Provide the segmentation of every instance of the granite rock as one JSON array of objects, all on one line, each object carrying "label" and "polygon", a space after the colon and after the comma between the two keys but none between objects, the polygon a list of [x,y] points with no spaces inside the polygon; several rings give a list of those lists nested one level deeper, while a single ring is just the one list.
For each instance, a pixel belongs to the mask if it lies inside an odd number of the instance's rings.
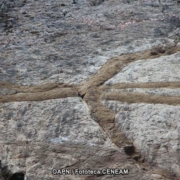
[{"label": "granite rock", "polygon": [[[153,1],[144,1],[142,6],[137,5],[137,1],[111,0],[12,0],[0,0],[0,133],[0,180],[11,180],[17,176],[21,179],[56,180],[56,179],[89,180],[123,179],[130,180],[178,180],[180,176],[179,147],[179,124],[178,120],[180,103],[179,91],[180,85],[179,75],[180,47],[180,17],[179,4],[174,1],[162,0],[163,12],[160,6]],[[121,175],[105,174],[109,169],[125,169],[128,174]],[[93,170],[99,173],[85,175],[75,174],[79,170]],[[57,175],[57,169],[70,169],[70,175]]]}]

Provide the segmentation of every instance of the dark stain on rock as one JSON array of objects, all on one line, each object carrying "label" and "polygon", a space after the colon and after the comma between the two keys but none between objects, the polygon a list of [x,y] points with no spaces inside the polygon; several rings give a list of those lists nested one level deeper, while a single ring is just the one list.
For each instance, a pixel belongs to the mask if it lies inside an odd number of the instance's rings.
[{"label": "dark stain on rock", "polygon": [[24,180],[24,174],[22,173],[15,173],[8,179],[11,180]]}]

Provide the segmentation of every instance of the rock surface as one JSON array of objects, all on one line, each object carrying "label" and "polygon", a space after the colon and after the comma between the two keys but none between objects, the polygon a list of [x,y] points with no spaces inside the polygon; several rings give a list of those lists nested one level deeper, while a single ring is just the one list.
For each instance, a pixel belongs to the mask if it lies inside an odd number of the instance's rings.
[{"label": "rock surface", "polygon": [[[22,179],[30,180],[34,179],[43,180],[69,179],[76,180],[124,179],[131,180],[178,180],[180,176],[180,134],[179,119],[180,97],[180,75],[179,71],[180,53],[180,5],[174,1],[161,1],[163,6],[151,1],[144,1],[142,6],[137,5],[137,1],[111,0],[22,0],[0,0],[0,133],[0,180],[12,179],[16,176]],[[99,170],[97,175],[91,174],[85,175],[75,174],[74,169]],[[124,169],[124,175],[103,174],[103,169]],[[68,175],[56,175],[56,169],[66,168],[72,172]]]}]

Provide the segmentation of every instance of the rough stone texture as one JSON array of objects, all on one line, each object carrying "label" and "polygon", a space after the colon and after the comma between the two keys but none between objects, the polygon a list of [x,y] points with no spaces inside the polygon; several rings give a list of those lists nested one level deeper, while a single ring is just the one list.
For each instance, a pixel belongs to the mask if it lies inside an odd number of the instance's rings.
[{"label": "rough stone texture", "polygon": [[[26,163],[31,163],[35,157],[31,158],[36,153],[34,149],[27,143],[32,141],[35,145],[42,142],[45,144],[46,143],[58,144],[62,144],[67,142],[71,145],[81,144],[89,146],[100,145],[104,144],[106,138],[104,134],[98,124],[92,120],[89,116],[87,107],[83,103],[83,101],[79,98],[64,98],[66,99],[54,100],[49,100],[41,102],[18,102],[7,104],[1,105],[1,120],[0,127],[0,138],[1,144],[4,144],[3,149],[1,149],[0,154],[5,156],[1,158],[5,160],[7,155],[2,152],[4,151],[9,152],[8,156],[13,158],[12,162],[8,161],[9,166],[15,171],[24,171],[27,167]],[[46,168],[55,167],[56,160],[53,165],[51,160],[50,164],[46,164]],[[20,147],[16,149],[12,152],[11,149],[13,145],[19,144]],[[69,157],[70,161],[74,163],[78,160],[74,160]],[[18,165],[21,161],[22,159],[22,163],[20,167]],[[18,161],[14,162],[14,159],[18,159]],[[62,166],[66,166],[62,161]],[[44,173],[40,169],[39,170],[40,173]],[[3,164],[7,162],[2,161]],[[30,156],[28,160],[26,159]],[[22,144],[26,144],[23,146]]]},{"label": "rough stone texture", "polygon": [[[25,174],[26,180],[54,180],[58,179],[97,180],[113,179],[142,180],[176,180],[180,179],[179,144],[179,124],[178,119],[180,103],[179,91],[180,85],[179,75],[180,47],[180,16],[179,5],[174,1],[161,1],[164,6],[152,1],[144,1],[142,6],[137,6],[137,1],[111,0],[22,0],[0,0],[0,133],[0,179],[7,180],[12,174],[19,173]],[[129,169],[129,175],[64,175],[60,176],[51,174],[53,168],[85,169],[124,168]]]},{"label": "rough stone texture", "polygon": [[106,92],[120,92],[118,93],[125,92],[131,92],[146,93],[152,95],[156,95],[171,96],[180,96],[180,90],[179,88],[177,89],[160,88],[159,88],[128,88],[124,89],[107,89]]},{"label": "rough stone texture", "polygon": [[[2,120],[0,124],[1,130],[1,142],[5,140],[7,142],[23,141],[44,142],[61,143],[64,141],[75,143],[80,143],[99,144],[103,143],[103,139],[105,138],[98,125],[90,118],[87,107],[83,103],[83,101],[79,98],[63,98],[65,99],[54,100],[50,100],[39,102],[18,102],[7,104],[1,105],[1,118]],[[5,126],[10,130],[4,129]],[[92,136],[96,134],[95,138]]]},{"label": "rough stone texture", "polygon": [[154,105],[150,104],[129,104],[125,103],[125,104],[118,102],[109,101],[104,103],[116,112],[116,123],[120,130],[126,133],[129,138],[133,140],[134,144],[141,152],[145,157],[147,161],[152,162],[157,164],[161,167],[169,169],[175,173],[180,177],[180,158],[179,154],[180,150],[180,139],[179,134],[180,136],[179,117],[179,106],[175,107],[175,106],[164,105],[158,104]]},{"label": "rough stone texture", "polygon": [[[165,15],[161,14],[158,7],[154,8],[152,5],[147,5],[143,8],[137,5],[133,0],[131,4],[122,3],[122,0],[110,1],[105,1],[98,6],[90,6],[88,1],[78,0],[76,4],[72,4],[70,0],[63,1],[55,0],[49,1],[35,0],[29,0],[25,1],[14,1],[14,8],[11,8],[6,16],[1,18],[1,38],[0,36],[1,46],[0,51],[1,55],[0,66],[1,80],[26,85],[36,85],[51,82],[62,82],[74,84],[85,82],[91,75],[96,73],[100,68],[109,58],[114,57],[123,53],[135,52],[151,48],[155,46],[172,43],[173,39],[179,37],[179,30],[177,29],[180,21],[178,17],[178,7],[170,6]],[[170,15],[173,12],[176,16]],[[171,39],[167,39],[168,35]]]},{"label": "rough stone texture", "polygon": [[[128,161],[128,157],[121,149],[120,153],[115,146],[109,141],[98,124],[91,119],[86,106],[80,98],[64,98],[66,99],[54,100],[49,100],[41,102],[22,102],[6,103],[1,105],[1,120],[0,127],[1,147],[0,152],[3,164],[7,164],[13,171],[11,172],[26,172],[27,179],[34,179],[39,176],[39,179],[59,179],[59,176],[51,175],[52,168],[63,168],[67,167],[84,169],[83,168],[89,169],[116,168],[126,168],[131,169],[130,174],[122,179],[128,179],[132,177],[137,173],[136,179],[141,179],[153,176],[150,172],[155,170],[144,167],[145,171],[136,164],[135,160]],[[110,178],[108,175],[100,179],[106,179]],[[76,179],[73,175],[69,179]],[[78,179],[85,179],[80,176]],[[118,179],[119,177],[114,178]]]},{"label": "rough stone texture", "polygon": [[158,58],[146,60],[147,61],[141,60],[139,60],[130,64],[122,69],[123,70],[105,83],[107,84],[128,83],[132,83],[153,82],[179,82],[180,80],[180,70],[179,72],[180,66],[180,53],[178,53],[168,56],[162,56]]},{"label": "rough stone texture", "polygon": [[6,95],[10,94],[8,95],[14,94],[18,93],[16,92],[18,91],[6,88],[1,88],[0,91],[0,95]]}]

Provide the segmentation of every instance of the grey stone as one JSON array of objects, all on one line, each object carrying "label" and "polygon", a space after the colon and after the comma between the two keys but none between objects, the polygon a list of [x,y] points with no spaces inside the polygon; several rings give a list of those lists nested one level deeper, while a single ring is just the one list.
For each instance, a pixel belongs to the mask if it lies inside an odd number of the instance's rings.
[{"label": "grey stone", "polygon": [[[90,179],[103,180],[107,179],[148,180],[176,180],[180,177],[179,161],[179,133],[180,129],[178,121],[179,113],[179,106],[178,102],[179,94],[178,84],[161,87],[155,86],[138,88],[145,83],[168,83],[179,82],[179,66],[180,56],[178,47],[179,39],[179,21],[180,13],[178,5],[173,2],[168,2],[161,0],[162,4],[167,6],[163,13],[157,3],[145,2],[143,6],[137,6],[137,1],[111,0],[100,0],[96,1],[82,0],[20,0],[16,1],[6,0],[0,0],[0,131],[0,179],[7,179],[16,175],[25,175],[26,180],[54,180],[58,179],[86,180]],[[136,97],[138,93],[146,95],[150,98],[155,95],[161,96],[165,99],[177,98],[174,106],[165,102],[160,104],[146,103],[141,98],[141,103],[136,102],[133,104],[107,100],[101,101],[101,98],[108,93],[117,94],[135,93],[132,99]],[[128,175],[122,176],[106,175],[102,176],[86,175],[52,175],[52,168],[85,169],[103,169],[110,168],[119,169],[126,168],[130,170]],[[128,88],[118,89],[112,87],[118,83],[128,84]],[[170,47],[157,52],[151,49],[165,47]],[[128,148],[134,152],[127,153]],[[104,90],[105,86],[110,88]],[[134,83],[134,87],[129,87]]]}]

